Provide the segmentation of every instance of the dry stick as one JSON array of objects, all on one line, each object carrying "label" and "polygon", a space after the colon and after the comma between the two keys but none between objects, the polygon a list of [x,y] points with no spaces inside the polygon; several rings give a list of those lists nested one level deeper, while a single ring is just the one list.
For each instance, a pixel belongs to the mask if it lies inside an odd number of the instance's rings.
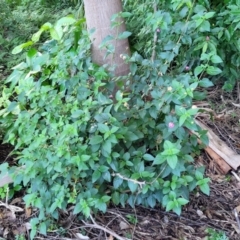
[{"label": "dry stick", "polygon": [[[155,30],[154,37],[153,47],[152,58],[151,57],[152,61],[153,62],[154,62],[156,55],[156,47],[158,38],[156,37],[158,37],[157,34],[157,30]],[[153,7],[154,11],[154,15],[157,11],[157,4],[155,0]]]},{"label": "dry stick", "polygon": [[136,180],[125,177],[118,173],[112,173],[112,176],[117,176],[122,179],[125,180],[132,182],[139,185],[142,190],[143,185],[147,184],[146,183],[145,181],[141,182]]},{"label": "dry stick", "polygon": [[238,215],[238,211],[237,213],[236,207],[233,211],[235,217],[238,225],[239,230],[240,228],[240,221]]},{"label": "dry stick", "polygon": [[89,227],[102,230],[107,233],[111,235],[119,240],[130,240],[127,238],[123,238],[114,232],[109,229],[106,228],[96,223],[92,216],[90,214],[91,221],[92,219],[93,224],[89,224],[82,220],[82,222],[86,225],[82,227]]}]

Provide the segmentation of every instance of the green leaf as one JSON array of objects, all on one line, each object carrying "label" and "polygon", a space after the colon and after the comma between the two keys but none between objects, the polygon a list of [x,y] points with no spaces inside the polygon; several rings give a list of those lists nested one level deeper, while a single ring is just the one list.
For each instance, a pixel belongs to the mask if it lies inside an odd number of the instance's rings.
[{"label": "green leaf", "polygon": [[34,43],[38,42],[42,33],[46,30],[43,29],[40,29],[38,32],[34,33],[31,39]]},{"label": "green leaf", "polygon": [[152,208],[154,208],[156,205],[156,200],[153,195],[149,195],[151,196],[148,196],[147,201],[148,205]]},{"label": "green leaf", "polygon": [[206,70],[206,72],[210,75],[217,75],[221,73],[222,71],[220,68],[212,66],[208,66]]},{"label": "green leaf", "polygon": [[120,194],[118,192],[114,192],[112,195],[112,200],[114,204],[118,205],[120,202]]},{"label": "green leaf", "polygon": [[138,188],[138,184],[131,182],[133,181],[128,181],[128,186],[130,190],[132,193],[136,192],[136,191]]},{"label": "green leaf", "polygon": [[175,205],[174,201],[170,201],[167,203],[166,210],[167,211],[168,211],[172,210],[175,206]]},{"label": "green leaf", "polygon": [[118,189],[121,184],[123,183],[123,179],[118,177],[115,177],[113,183],[113,185],[115,189]]},{"label": "green leaf", "polygon": [[25,48],[33,45],[33,42],[31,41],[29,41],[27,42],[17,46],[12,50],[12,54],[18,54],[19,53]]},{"label": "green leaf", "polygon": [[102,136],[96,135],[98,136],[94,136],[90,138],[90,140],[89,144],[94,145],[100,144],[103,140]]},{"label": "green leaf", "polygon": [[176,165],[177,167],[178,157],[175,155],[171,155],[173,156],[167,156],[167,162],[169,166],[173,169],[175,169]]},{"label": "green leaf", "polygon": [[185,115],[181,115],[183,116],[180,116],[179,122],[179,126],[182,126],[188,117]]},{"label": "green leaf", "polygon": [[210,25],[209,21],[205,21],[207,20],[203,21],[199,29],[201,32],[210,32]]},{"label": "green leaf", "polygon": [[204,18],[207,19],[212,18],[215,14],[215,12],[208,12],[204,14]]},{"label": "green leaf", "polygon": [[195,174],[196,179],[198,180],[202,180],[203,179],[203,175],[200,171],[196,171]]},{"label": "green leaf", "polygon": [[56,31],[58,30],[54,28],[50,28],[50,34],[52,38],[53,39],[59,41],[61,39],[61,35],[62,35],[60,31]]},{"label": "green leaf", "polygon": [[204,71],[204,67],[202,65],[197,67],[194,69],[194,76],[196,77],[201,73]]},{"label": "green leaf", "polygon": [[132,33],[127,31],[125,31],[123,32],[118,35],[118,39],[125,39],[132,35]]},{"label": "green leaf", "polygon": [[75,23],[76,23],[76,19],[75,19],[72,17],[70,16],[66,16],[68,17],[63,17],[58,20],[56,24],[56,25],[63,26],[71,25]]},{"label": "green leaf", "polygon": [[128,12],[122,12],[121,15],[121,17],[125,18],[133,16],[132,15],[132,13]]},{"label": "green leaf", "polygon": [[158,155],[157,153],[157,157],[156,155],[154,162],[153,163],[153,165],[159,165],[165,162],[166,160],[166,158],[161,155],[163,154],[160,153]]},{"label": "green leaf", "polygon": [[149,161],[153,161],[156,159],[150,154],[144,154],[143,157],[144,160]]},{"label": "green leaf", "polygon": [[132,75],[136,75],[135,74],[137,70],[137,64],[135,63],[131,63],[130,66],[130,70]]},{"label": "green leaf", "polygon": [[213,55],[211,58],[212,63],[218,64],[216,63],[222,63],[223,62],[221,58],[217,55]]},{"label": "green leaf", "polygon": [[201,191],[205,194],[209,196],[210,194],[210,188],[208,184],[206,183],[204,184],[199,186]]},{"label": "green leaf", "polygon": [[97,170],[95,170],[92,176],[92,183],[96,182],[101,176],[101,172]]},{"label": "green leaf", "polygon": [[208,87],[214,86],[213,85],[213,83],[207,78],[203,78],[203,79],[199,81],[199,86],[207,88]]},{"label": "green leaf", "polygon": [[179,217],[181,214],[181,206],[177,206],[179,207],[174,207],[173,210]]},{"label": "green leaf", "polygon": [[181,106],[176,105],[175,107],[175,111],[178,116],[181,116],[185,114],[186,113],[186,109]]},{"label": "green leaf", "polygon": [[100,123],[98,125],[98,130],[102,133],[108,132],[109,130],[109,128],[106,124]]},{"label": "green leaf", "polygon": [[40,233],[46,236],[47,234],[47,227],[45,222],[41,222],[43,223],[40,223],[39,228]]},{"label": "green leaf", "polygon": [[180,205],[186,205],[189,201],[184,198],[178,198],[177,201]]}]

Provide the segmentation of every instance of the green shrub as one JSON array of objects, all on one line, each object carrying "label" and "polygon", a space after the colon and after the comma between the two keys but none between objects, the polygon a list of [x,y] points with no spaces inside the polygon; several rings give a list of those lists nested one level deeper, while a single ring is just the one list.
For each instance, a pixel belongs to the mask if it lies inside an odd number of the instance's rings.
[{"label": "green shrub", "polygon": [[[15,184],[23,183],[28,189],[28,194],[24,197],[26,204],[39,208],[40,212],[38,219],[32,219],[33,224],[40,224],[40,233],[46,233],[47,215],[58,219],[58,209],[66,209],[68,204],[75,204],[74,213],[82,213],[87,217],[94,211],[99,210],[105,212],[110,201],[116,204],[143,205],[153,207],[159,202],[168,210],[172,210],[180,215],[182,206],[188,202],[190,192],[198,185],[204,193],[209,194],[208,179],[203,176],[203,168],[195,169],[192,164],[193,154],[198,147],[197,138],[189,133],[188,129],[198,132],[202,141],[208,143],[205,134],[194,122],[194,116],[199,110],[192,107],[193,90],[207,80],[199,80],[188,73],[182,73],[177,76],[159,75],[159,65],[141,57],[137,52],[128,59],[131,65],[132,83],[129,87],[131,92],[117,91],[115,103],[111,95],[111,75],[102,67],[97,66],[91,62],[89,37],[86,31],[77,23],[67,32],[63,33],[59,25],[74,22],[70,17],[59,20],[55,28],[47,22],[33,38],[36,42],[44,28],[50,30],[53,38],[62,36],[62,38],[45,43],[42,53],[33,48],[28,50],[26,60],[17,66],[7,80],[1,99],[1,125],[6,131],[5,141],[14,145],[19,165],[25,167],[15,178]],[[29,43],[15,47],[14,52],[19,52]],[[32,229],[32,236],[36,233],[36,228]],[[60,32],[55,36],[53,29]]]},{"label": "green shrub", "polygon": [[[156,0],[158,10],[155,14],[153,11],[153,4],[151,1],[137,0],[123,0],[125,10],[133,14],[127,21],[127,27],[129,31],[134,32],[130,38],[131,48],[137,51],[143,56],[148,59],[151,57],[154,46],[159,54],[158,59],[161,63],[161,67],[166,73],[166,69],[177,74],[185,69],[186,66],[193,70],[196,66],[206,71],[200,76],[215,75],[210,78],[215,83],[224,82],[223,90],[232,91],[239,78],[238,75],[240,63],[240,50],[239,37],[240,19],[239,15],[240,11],[240,0],[235,0],[215,1],[211,0],[191,1],[183,1],[179,0],[165,1]],[[158,41],[155,47],[154,43],[153,32],[157,29],[160,29]],[[207,69],[207,65],[205,64],[212,60],[212,66]],[[216,68],[216,64],[220,66],[221,70]]]}]

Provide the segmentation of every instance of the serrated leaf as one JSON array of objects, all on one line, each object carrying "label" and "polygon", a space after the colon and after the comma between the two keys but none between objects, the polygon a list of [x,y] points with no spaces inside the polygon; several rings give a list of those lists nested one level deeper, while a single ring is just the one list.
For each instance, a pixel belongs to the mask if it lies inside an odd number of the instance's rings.
[{"label": "serrated leaf", "polygon": [[123,32],[118,35],[118,39],[125,39],[132,35],[132,33],[127,31],[125,31]]}]

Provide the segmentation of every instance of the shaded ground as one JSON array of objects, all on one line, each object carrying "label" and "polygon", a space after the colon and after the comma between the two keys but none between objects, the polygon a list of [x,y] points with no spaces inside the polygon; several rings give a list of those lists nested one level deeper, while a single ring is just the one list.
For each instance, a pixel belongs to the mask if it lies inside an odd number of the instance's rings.
[{"label": "shaded ground", "polygon": [[[61,213],[61,217],[59,222],[52,229],[45,238],[39,235],[34,239],[79,239],[113,240],[113,232],[125,238],[139,240],[176,239],[200,240],[207,239],[223,240],[225,238],[206,238],[207,234],[206,229],[210,228],[219,231],[224,231],[228,238],[232,240],[240,239],[240,230],[237,223],[238,217],[233,211],[235,209],[240,212],[240,182],[230,173],[225,176],[221,175],[216,166],[204,152],[195,161],[195,165],[205,165],[207,168],[206,175],[211,178],[211,195],[208,197],[198,192],[194,192],[191,196],[191,201],[183,210],[181,217],[176,216],[176,214],[164,212],[161,208],[149,209],[142,207],[137,207],[135,210],[129,207],[123,208],[111,206],[106,214],[95,216],[95,222],[89,222],[84,224],[82,221],[71,215],[72,209],[65,213]],[[211,114],[201,115],[200,120],[206,124],[230,147],[237,153],[240,154],[240,125],[239,121],[240,111],[240,95],[238,87],[233,94],[223,93],[221,89],[213,89],[208,92],[208,103],[204,102],[205,107],[213,110]],[[26,229],[29,227],[29,219],[38,213],[31,209],[25,209],[21,196],[9,201],[8,207],[5,205],[0,206],[0,236],[6,239],[15,239],[15,235],[23,233],[28,240],[28,233]],[[0,162],[4,162],[11,149],[9,145],[0,145]],[[19,207],[11,210],[10,205]],[[7,161],[13,161],[9,157]]]}]

